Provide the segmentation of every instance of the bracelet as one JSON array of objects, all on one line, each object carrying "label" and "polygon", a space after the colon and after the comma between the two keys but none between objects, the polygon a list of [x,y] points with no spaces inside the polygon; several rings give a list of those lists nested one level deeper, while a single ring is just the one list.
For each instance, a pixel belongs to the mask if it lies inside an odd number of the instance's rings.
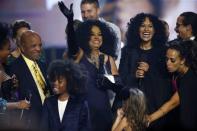
[{"label": "bracelet", "polygon": [[4,99],[0,98],[0,108],[4,109],[3,110],[4,112],[7,108],[7,101]]}]

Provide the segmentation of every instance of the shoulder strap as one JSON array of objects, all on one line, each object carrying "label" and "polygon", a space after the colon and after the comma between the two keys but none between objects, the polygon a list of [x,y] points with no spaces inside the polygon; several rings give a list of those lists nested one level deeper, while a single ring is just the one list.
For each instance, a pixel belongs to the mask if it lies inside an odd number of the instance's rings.
[{"label": "shoulder strap", "polygon": [[101,74],[105,74],[104,63],[104,55],[102,53],[99,57],[99,66],[98,73]]}]

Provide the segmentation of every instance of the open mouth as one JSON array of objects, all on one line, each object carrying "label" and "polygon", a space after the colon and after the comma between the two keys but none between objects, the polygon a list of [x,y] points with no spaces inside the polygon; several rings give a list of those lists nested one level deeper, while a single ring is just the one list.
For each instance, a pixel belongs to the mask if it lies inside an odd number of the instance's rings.
[{"label": "open mouth", "polygon": [[144,39],[145,38],[148,38],[152,35],[150,33],[146,32],[144,33],[143,34]]},{"label": "open mouth", "polygon": [[100,40],[94,40],[94,43],[99,44],[100,42]]}]

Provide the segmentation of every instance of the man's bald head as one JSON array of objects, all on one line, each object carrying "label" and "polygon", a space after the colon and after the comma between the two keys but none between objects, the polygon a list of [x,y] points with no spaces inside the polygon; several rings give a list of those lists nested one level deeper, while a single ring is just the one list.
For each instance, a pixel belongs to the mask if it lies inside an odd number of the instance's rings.
[{"label": "man's bald head", "polygon": [[40,39],[41,41],[41,39],[38,33],[32,30],[28,30],[24,32],[23,33],[21,36],[21,46],[24,46],[24,44],[28,43],[34,39]]},{"label": "man's bald head", "polygon": [[26,31],[22,34],[21,39],[21,48],[22,54],[26,56],[28,58],[34,61],[39,59],[41,52],[42,43],[41,42],[41,38],[39,34],[31,30],[27,30],[29,31]]}]

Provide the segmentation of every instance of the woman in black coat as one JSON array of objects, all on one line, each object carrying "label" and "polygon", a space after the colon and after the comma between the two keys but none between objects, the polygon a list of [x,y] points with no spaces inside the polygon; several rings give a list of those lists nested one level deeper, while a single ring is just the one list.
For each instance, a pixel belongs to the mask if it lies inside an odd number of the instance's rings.
[{"label": "woman in black coat", "polygon": [[[149,14],[141,13],[134,16],[136,17],[131,18],[128,24],[128,29],[126,35],[126,45],[122,50],[122,54],[120,62],[119,71],[121,77],[124,84],[132,88],[138,88],[143,91],[147,99],[147,103],[148,113],[152,113],[159,107],[167,100],[168,100],[171,95],[170,81],[168,79],[167,71],[165,67],[165,43],[167,39],[164,26],[160,20],[156,16]],[[158,122],[154,123],[150,128],[157,129],[161,129],[165,124],[166,120],[163,119]]]}]

